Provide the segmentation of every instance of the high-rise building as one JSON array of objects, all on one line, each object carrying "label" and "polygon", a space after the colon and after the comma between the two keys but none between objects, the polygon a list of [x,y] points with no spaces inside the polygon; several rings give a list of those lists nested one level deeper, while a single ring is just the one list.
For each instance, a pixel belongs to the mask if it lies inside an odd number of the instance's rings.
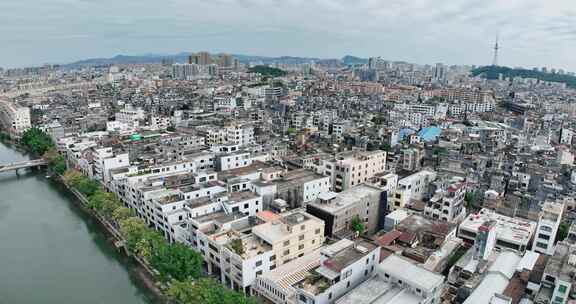
[{"label": "high-rise building", "polygon": [[441,63],[437,63],[434,70],[434,80],[442,82],[443,81],[446,79],[446,67]]},{"label": "high-rise building", "polygon": [[173,79],[182,80],[190,80],[190,79],[195,77],[195,76],[199,75],[199,68],[197,64],[173,64],[172,67],[172,75]]},{"label": "high-rise building", "polygon": [[208,65],[212,63],[212,59],[210,53],[206,52],[198,52],[200,53],[193,54],[189,56],[188,63],[191,64],[203,65]]},{"label": "high-rise building", "polygon": [[234,63],[234,58],[229,54],[221,54],[218,59],[219,59],[218,63],[219,67],[229,68],[233,67]]}]

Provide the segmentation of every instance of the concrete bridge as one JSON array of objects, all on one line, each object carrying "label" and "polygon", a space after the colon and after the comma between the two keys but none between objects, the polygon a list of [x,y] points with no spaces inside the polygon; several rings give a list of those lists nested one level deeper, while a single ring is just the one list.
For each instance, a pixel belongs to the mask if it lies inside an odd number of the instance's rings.
[{"label": "concrete bridge", "polygon": [[20,169],[33,168],[41,167],[42,166],[46,166],[48,163],[43,159],[39,159],[35,160],[32,160],[20,162],[11,163],[7,164],[0,164],[0,173],[12,171],[16,171],[17,175],[18,174]]}]

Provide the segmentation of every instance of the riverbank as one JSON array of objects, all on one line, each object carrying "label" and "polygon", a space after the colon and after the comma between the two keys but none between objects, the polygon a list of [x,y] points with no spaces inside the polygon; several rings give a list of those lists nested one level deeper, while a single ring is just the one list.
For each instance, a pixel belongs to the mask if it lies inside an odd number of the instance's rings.
[{"label": "riverbank", "polygon": [[[113,246],[113,239],[101,226],[97,219],[83,209],[76,197],[59,182],[45,177],[44,170],[22,170],[19,176],[11,172],[0,173],[0,238],[2,242],[0,253],[2,268],[0,272],[0,303],[5,304],[11,303],[50,304],[73,303],[93,304],[112,303],[135,304],[160,304],[141,278],[140,269],[137,264]],[[22,153],[13,146],[0,143],[0,163],[28,161],[32,156],[27,153]]]},{"label": "riverbank", "polygon": [[[132,270],[142,285],[146,287],[154,296],[157,303],[168,303],[168,300],[162,291],[157,287],[154,271],[147,263],[138,257],[129,253],[125,246],[125,241],[115,225],[99,214],[95,211],[88,207],[88,199],[84,195],[67,184],[61,176],[58,175],[53,177],[52,181],[59,183],[65,187],[70,193],[76,197],[76,201],[79,207],[85,212],[97,220],[97,222],[102,230],[107,234],[109,242],[119,250],[124,255],[136,264],[132,265]],[[125,250],[120,250],[121,247]]]},{"label": "riverbank", "polygon": [[[92,224],[96,224],[98,231],[114,251],[122,257],[120,261],[126,268],[131,278],[130,280],[145,291],[150,302],[148,303],[169,303],[165,296],[156,284],[153,273],[149,266],[139,258],[132,255],[126,250],[121,250],[122,246],[116,246],[123,243],[122,236],[116,227],[106,219],[87,206],[88,201],[83,195],[66,184],[60,175],[52,174],[51,180],[46,180],[43,174],[34,174],[45,183],[50,184],[65,195],[70,197],[70,203],[74,205],[78,211],[93,219]],[[8,150],[14,152],[24,158],[36,157],[16,142],[2,138],[0,142],[3,147]],[[24,178],[28,177],[34,173],[24,174]],[[1,205],[0,207],[0,219],[3,215]],[[0,303],[4,303],[2,298],[0,295]],[[17,179],[11,179],[14,183]],[[69,272],[63,275],[70,275]]]}]

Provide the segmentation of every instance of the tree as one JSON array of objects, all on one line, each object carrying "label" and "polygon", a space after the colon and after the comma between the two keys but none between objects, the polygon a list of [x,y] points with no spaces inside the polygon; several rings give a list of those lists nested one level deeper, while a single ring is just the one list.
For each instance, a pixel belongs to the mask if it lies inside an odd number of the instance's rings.
[{"label": "tree", "polygon": [[263,76],[280,77],[284,76],[288,74],[286,71],[276,68],[270,67],[268,66],[259,65],[249,68],[249,72],[252,73],[257,73],[262,75]]},{"label": "tree", "polygon": [[556,241],[562,241],[568,236],[570,225],[566,223],[561,223],[559,226],[558,231],[556,237]]},{"label": "tree", "polygon": [[135,214],[133,210],[129,208],[121,206],[115,209],[112,215],[112,220],[113,218],[116,222],[120,222],[129,218],[135,216]]},{"label": "tree", "polygon": [[88,197],[92,195],[97,191],[98,191],[100,187],[98,183],[89,179],[86,177],[82,176],[83,178],[78,181],[74,187],[80,192],[86,196],[88,196]]},{"label": "tree", "polygon": [[135,217],[131,217],[120,222],[120,231],[126,240],[126,244],[129,250],[134,251],[137,243],[141,240],[145,238],[147,231],[148,233],[148,228],[143,220]]},{"label": "tree", "polygon": [[89,207],[96,211],[100,213],[104,216],[108,218],[112,218],[112,216],[116,209],[120,208],[121,205],[116,196],[112,193],[106,192],[102,190],[97,190],[94,194],[89,197]]},{"label": "tree", "polygon": [[167,293],[170,298],[177,301],[182,304],[194,304],[198,303],[207,304],[257,304],[256,300],[253,298],[249,298],[242,294],[226,288],[222,285],[210,278],[203,278],[196,281],[188,280],[177,282],[179,281],[174,281],[171,285]]},{"label": "tree", "polygon": [[50,168],[55,172],[61,175],[65,172],[67,168],[66,163],[65,157],[61,155],[53,148],[50,149],[44,153],[43,158],[45,160],[48,162]]},{"label": "tree", "polygon": [[189,279],[195,279],[200,277],[202,272],[202,264],[203,260],[201,255],[193,250],[189,247],[179,243],[168,245],[163,244],[163,245],[156,247],[150,259],[150,263],[155,269],[159,271],[163,280],[175,279],[181,281]]},{"label": "tree", "polygon": [[21,142],[24,148],[30,152],[36,155],[42,155],[55,146],[52,140],[49,135],[48,135],[38,128],[34,127],[27,130],[23,133],[21,138]]},{"label": "tree", "polygon": [[351,229],[359,234],[363,234],[365,227],[364,223],[362,221],[359,216],[355,216],[351,221]]},{"label": "tree", "polygon": [[84,178],[82,174],[78,171],[74,170],[69,170],[64,173],[63,178],[64,182],[69,185],[73,187],[79,183],[81,179],[83,179]]}]

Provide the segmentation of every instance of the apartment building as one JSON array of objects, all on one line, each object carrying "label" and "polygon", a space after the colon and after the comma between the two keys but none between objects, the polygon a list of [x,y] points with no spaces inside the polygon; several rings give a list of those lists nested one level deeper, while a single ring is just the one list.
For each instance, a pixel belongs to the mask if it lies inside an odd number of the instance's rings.
[{"label": "apartment building", "polygon": [[433,304],[440,303],[444,284],[444,276],[432,272],[404,257],[394,254],[386,258],[378,265],[376,274],[353,290],[335,302],[335,304],[370,304],[374,303],[383,304]]},{"label": "apartment building", "polygon": [[250,152],[244,151],[238,151],[230,153],[217,155],[215,156],[214,163],[215,169],[218,171],[225,171],[239,168],[248,166],[252,164],[253,160]]},{"label": "apartment building", "polygon": [[398,181],[398,185],[393,193],[390,204],[388,204],[389,210],[392,211],[405,208],[409,204],[411,200],[420,200],[427,194],[429,183],[436,179],[436,172],[427,170],[423,170],[403,178]]},{"label": "apartment building", "polygon": [[92,152],[93,164],[93,173],[92,177],[97,180],[105,184],[105,185],[109,183],[111,179],[110,170],[124,167],[128,167],[130,165],[128,152],[125,152],[121,150],[113,149],[111,146],[106,148],[93,148],[91,152]]},{"label": "apartment building", "polygon": [[276,304],[293,304],[297,303],[296,290],[293,285],[307,276],[310,271],[320,266],[321,251],[325,247],[321,247],[312,252],[278,267],[277,268],[257,277],[254,286],[254,290],[256,294]]},{"label": "apartment building", "polygon": [[17,105],[6,99],[0,98],[0,122],[5,129],[13,136],[18,137],[25,131],[31,128],[31,124],[30,109],[27,107],[22,107]]},{"label": "apartment building", "polygon": [[323,222],[319,219],[301,210],[294,210],[287,213],[275,216],[270,221],[262,223],[258,218],[232,213],[227,214],[220,212],[204,215],[190,220],[191,234],[190,240],[193,247],[203,254],[211,273],[220,274],[222,282],[229,287],[250,294],[252,286],[257,277],[274,269],[279,266],[304,256],[316,250],[324,243]]},{"label": "apartment building", "polygon": [[463,222],[459,226],[457,236],[470,243],[474,243],[480,229],[488,222],[495,222],[496,240],[495,248],[508,249],[521,253],[525,251],[529,246],[536,229],[536,223],[531,221],[519,218],[514,218],[499,214],[489,209],[483,208],[477,213],[469,214]]},{"label": "apartment building", "polygon": [[252,125],[246,124],[233,124],[233,125],[226,127],[226,137],[227,141],[242,146],[251,145],[255,143],[254,133],[254,129]]},{"label": "apartment building", "polygon": [[332,303],[357,286],[372,276],[380,261],[380,246],[371,241],[360,239],[353,241],[347,239],[343,239],[333,244],[325,247],[321,250],[320,265],[308,272],[305,278],[292,285],[296,292],[297,304],[325,304]]},{"label": "apartment building", "polygon": [[292,207],[305,207],[309,202],[313,202],[322,194],[330,191],[330,181],[329,177],[321,175],[309,170],[303,169],[297,169],[299,170],[288,171],[279,179],[272,181],[276,188],[276,198],[280,198],[284,200]]},{"label": "apartment building", "polygon": [[550,256],[543,272],[542,279],[542,287],[549,290],[548,297],[546,297],[542,303],[563,304],[570,303],[569,298],[573,299],[576,295],[576,292],[573,287],[574,283],[574,273],[576,273],[576,263],[575,259],[576,255],[576,248],[575,246],[565,242],[559,242],[555,247],[553,255]]},{"label": "apartment building", "polygon": [[339,193],[329,192],[320,195],[316,201],[312,202],[307,205],[307,212],[321,219],[325,222],[325,236],[331,237],[340,233],[345,233],[350,231],[353,218],[359,218],[364,223],[366,232],[370,234],[376,232],[378,228],[380,214],[384,215],[382,209],[386,204],[386,196],[381,189],[369,185],[363,184]]},{"label": "apartment building", "polygon": [[454,223],[463,220],[466,215],[466,209],[464,205],[464,200],[466,192],[464,183],[460,182],[451,183],[446,189],[438,189],[430,200],[426,204],[424,211],[424,215],[431,218]]},{"label": "apartment building", "polygon": [[328,159],[320,160],[320,164],[317,168],[317,172],[331,177],[332,189],[337,192],[343,191],[352,187],[368,181],[371,178],[377,174],[384,172],[386,168],[386,152],[379,150],[367,152],[347,152],[337,155],[335,159]]},{"label": "apartment building", "polygon": [[547,201],[544,202],[535,233],[532,249],[537,252],[548,255],[554,255],[554,244],[556,237],[562,218],[564,205],[561,203]]}]

